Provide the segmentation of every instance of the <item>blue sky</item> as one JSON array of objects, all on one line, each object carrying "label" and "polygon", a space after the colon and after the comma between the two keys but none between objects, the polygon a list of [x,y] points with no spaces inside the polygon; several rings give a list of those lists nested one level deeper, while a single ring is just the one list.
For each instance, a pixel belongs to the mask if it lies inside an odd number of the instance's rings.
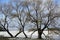
[{"label": "blue sky", "polygon": [[54,0],[54,2],[60,4],[60,0]]},{"label": "blue sky", "polygon": [[8,3],[10,1],[8,0],[0,0],[0,3]]},{"label": "blue sky", "polygon": [[[1,3],[8,3],[10,1],[8,0],[0,0]],[[60,4],[60,0],[54,0],[56,3]]]}]

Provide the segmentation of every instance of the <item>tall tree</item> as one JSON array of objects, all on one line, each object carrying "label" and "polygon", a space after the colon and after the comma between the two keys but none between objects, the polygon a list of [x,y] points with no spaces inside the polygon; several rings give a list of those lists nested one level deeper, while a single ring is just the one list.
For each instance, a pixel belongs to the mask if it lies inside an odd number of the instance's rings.
[{"label": "tall tree", "polygon": [[[34,28],[35,28],[33,33],[32,34],[36,31],[38,31],[38,38],[42,39],[40,38],[42,38],[42,34],[45,34],[43,32],[46,28],[48,31],[50,27],[55,27],[57,23],[56,23],[58,19],[59,17],[60,19],[60,14],[57,9],[58,9],[58,8],[57,4],[53,3],[53,1],[51,0],[48,1],[46,0],[44,3],[43,0],[34,0],[28,1],[30,0],[26,1],[28,0],[23,1],[19,0],[15,1],[17,0],[14,0],[8,4],[4,4],[1,6],[0,7],[0,12],[5,16],[4,19],[4,23],[2,22],[0,22],[0,24],[7,32],[11,37],[17,37],[22,31],[23,33],[24,34],[26,38],[28,38],[27,34],[25,32],[25,27],[28,26],[29,28],[31,27],[29,27],[30,25],[29,26],[27,24],[31,23],[29,24],[33,24]],[[19,32],[15,35],[14,36],[10,33],[8,27],[9,29],[9,24],[7,20],[8,20],[9,17],[11,17],[11,19],[14,19],[14,17],[17,22],[18,20],[19,27],[18,25],[19,31]],[[17,25],[16,23],[15,27]],[[57,10],[57,11],[56,12],[56,10]],[[16,18],[17,18],[17,19],[16,20]],[[9,20],[10,20],[10,19],[9,18]],[[0,21],[1,21],[1,20],[0,19]],[[2,23],[3,23],[3,24],[2,25]],[[13,25],[13,24],[12,23],[12,25]]]},{"label": "tall tree", "polygon": [[2,7],[1,8],[0,11],[2,15],[3,13],[4,17],[3,21],[1,20],[0,19],[0,24],[5,31],[7,31],[7,32],[12,38],[13,36],[10,32],[8,28],[9,28],[9,24],[7,20],[8,16],[9,12],[10,14],[11,9],[10,5],[4,4],[0,6]]},{"label": "tall tree", "polygon": [[[40,38],[41,40],[43,32],[46,28],[49,29],[51,25],[53,28],[53,25],[57,24],[56,23],[57,18],[56,20],[56,18],[60,17],[58,12],[55,12],[58,7],[57,8],[56,4],[52,3],[54,2],[52,1],[51,0],[46,2],[46,5],[44,4],[43,3],[41,0],[38,0],[34,2],[31,2],[31,5],[28,6],[29,5],[26,6],[28,10],[28,15],[29,13],[28,17],[29,16],[28,18],[31,18],[28,20],[35,24],[36,30],[33,32],[38,31],[38,38]],[[32,6],[30,7],[32,7],[32,9],[28,7]],[[31,12],[31,10],[32,10],[32,11]],[[33,13],[32,14],[32,12],[33,12]]]}]

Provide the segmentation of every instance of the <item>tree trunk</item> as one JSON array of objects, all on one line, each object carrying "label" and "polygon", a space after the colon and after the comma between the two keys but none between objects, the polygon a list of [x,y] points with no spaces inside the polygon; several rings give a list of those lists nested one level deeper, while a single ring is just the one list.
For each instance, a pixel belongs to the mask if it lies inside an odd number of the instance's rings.
[{"label": "tree trunk", "polygon": [[22,32],[20,31],[14,36],[16,37]]},{"label": "tree trunk", "polygon": [[26,39],[27,38],[28,38],[24,31],[24,26],[21,27],[23,27],[23,31],[22,31]]},{"label": "tree trunk", "polygon": [[6,30],[8,34],[12,37],[15,37],[8,31],[10,30]]},{"label": "tree trunk", "polygon": [[42,33],[43,32],[38,32],[38,38],[41,39],[42,39],[42,35],[41,37]]},{"label": "tree trunk", "polygon": [[14,37],[9,31],[9,30],[4,27],[6,26],[3,26],[6,32],[12,37]]},{"label": "tree trunk", "polygon": [[43,31],[39,29],[38,30],[38,39],[42,39],[42,35]]},{"label": "tree trunk", "polygon": [[24,31],[24,30],[23,28],[23,33],[26,39],[27,38],[28,38]]},{"label": "tree trunk", "polygon": [[28,38],[24,31],[23,30],[23,34],[25,35],[25,38]]}]

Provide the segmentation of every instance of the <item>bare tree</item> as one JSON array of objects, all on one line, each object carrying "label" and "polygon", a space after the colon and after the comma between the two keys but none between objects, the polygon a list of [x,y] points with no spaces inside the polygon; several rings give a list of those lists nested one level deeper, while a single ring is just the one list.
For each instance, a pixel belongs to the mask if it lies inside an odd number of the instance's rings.
[{"label": "bare tree", "polygon": [[12,38],[13,36],[10,32],[8,28],[9,27],[9,23],[8,23],[7,19],[10,9],[9,7],[8,9],[8,5],[4,4],[5,5],[1,5],[1,10],[0,11],[5,17],[4,16],[4,21],[1,21],[0,19],[0,24],[3,28],[6,32],[7,30],[7,32]]},{"label": "bare tree", "polygon": [[[20,28],[19,31],[15,36],[16,38],[22,31],[25,36],[27,39],[27,36],[24,31],[26,20],[26,15],[24,11],[24,9],[21,4],[24,2],[18,0],[17,3],[16,1],[12,1],[15,2],[17,4],[13,4],[16,6],[13,6],[13,11],[14,9],[16,14],[14,14],[15,16],[12,15],[14,18],[17,17],[19,21],[18,23]],[[20,4],[20,2],[21,2],[21,3]]]},{"label": "bare tree", "polygon": [[[33,9],[32,9],[34,11],[34,13],[31,13],[31,11],[30,11],[31,9],[29,9],[29,6],[27,5],[27,8],[29,13],[29,17],[32,23],[35,23],[36,26],[36,30],[32,34],[37,30],[38,31],[38,38],[40,38],[41,40],[42,36],[41,36],[43,34],[43,31],[47,28],[48,30],[51,25],[53,27],[53,25],[55,25],[57,23],[55,22],[57,19],[56,19],[57,18],[60,16],[58,15],[59,13],[55,13],[55,10],[57,7],[52,1],[49,1],[47,2],[48,3],[47,6],[46,5],[44,7],[42,5],[41,1],[36,1],[35,3],[33,2],[32,4],[34,3],[34,5],[32,6]],[[48,11],[46,13],[43,12]],[[42,8],[43,7],[43,8]],[[32,15],[33,14],[33,15]],[[42,27],[43,26],[43,27]]]},{"label": "bare tree", "polygon": [[[18,1],[15,0],[11,2],[14,2],[12,3],[0,6],[0,11],[3,15],[4,13],[5,19],[4,18],[4,23],[3,25],[1,21],[0,24],[7,32],[11,37],[17,37],[22,31],[23,33],[24,34],[26,38],[28,38],[27,34],[25,32],[25,26],[27,26],[26,23],[27,25],[30,21],[31,25],[33,22],[34,26],[35,29],[33,29],[34,31],[31,35],[35,32],[38,31],[38,38],[41,39],[42,38],[42,34],[46,35],[42,32],[47,29],[48,31],[50,27],[55,27],[57,23],[56,24],[57,18],[59,18],[60,17],[59,13],[60,14],[58,11],[56,11],[58,7],[59,6],[55,6],[57,5],[52,2],[54,1],[50,1],[52,0],[46,2],[45,4],[44,2],[44,5],[42,0],[33,0],[29,1],[25,0],[27,1],[22,1],[18,0]],[[19,27],[19,32],[14,36],[10,33],[8,28],[9,26],[9,24],[7,20],[7,17],[11,17],[13,20],[13,18],[17,18],[18,20],[18,25],[19,23],[18,29]],[[16,19],[16,21],[17,21],[17,20]],[[6,25],[7,25],[7,26],[6,27]]]}]

